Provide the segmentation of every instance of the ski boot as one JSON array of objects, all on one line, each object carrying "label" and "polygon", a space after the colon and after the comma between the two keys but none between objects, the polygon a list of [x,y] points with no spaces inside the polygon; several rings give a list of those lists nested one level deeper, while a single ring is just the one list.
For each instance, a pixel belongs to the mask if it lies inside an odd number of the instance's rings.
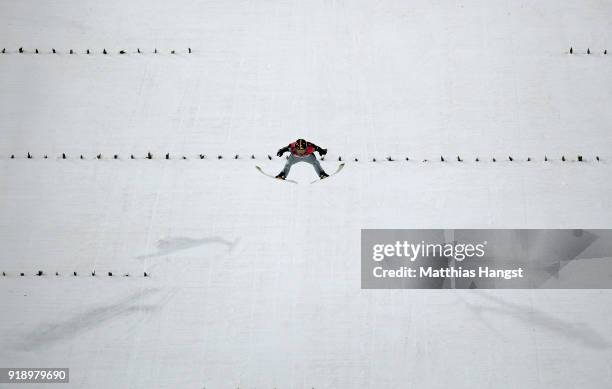
[{"label": "ski boot", "polygon": [[329,177],[329,176],[326,172],[322,171],[324,172],[321,172],[320,176],[319,174],[320,179],[323,179]]},{"label": "ski boot", "polygon": [[275,177],[275,178],[283,180],[287,179],[286,178],[286,177],[282,172],[280,173],[276,176]]}]

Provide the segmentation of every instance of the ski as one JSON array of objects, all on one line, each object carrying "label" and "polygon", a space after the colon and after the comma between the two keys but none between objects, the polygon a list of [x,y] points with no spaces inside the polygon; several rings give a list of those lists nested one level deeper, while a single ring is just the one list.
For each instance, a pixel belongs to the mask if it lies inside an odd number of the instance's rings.
[{"label": "ski", "polygon": [[311,184],[313,184],[328,178],[338,173],[342,170],[345,165],[344,161],[343,163],[340,164],[336,170],[327,177],[322,179],[318,179],[314,181],[311,182]]},{"label": "ski", "polygon": [[294,184],[298,184],[298,182],[293,180],[287,179],[279,179],[274,176],[264,172],[260,166],[255,166],[256,169],[263,174],[268,177],[275,179],[275,180],[289,182]]}]

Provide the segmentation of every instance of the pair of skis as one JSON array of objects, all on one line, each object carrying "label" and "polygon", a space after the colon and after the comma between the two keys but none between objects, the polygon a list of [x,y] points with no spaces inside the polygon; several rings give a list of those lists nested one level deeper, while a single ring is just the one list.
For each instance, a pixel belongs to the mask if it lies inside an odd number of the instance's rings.
[{"label": "pair of skis", "polygon": [[[257,170],[266,176],[281,181],[289,182],[294,184],[298,184],[298,182],[293,180],[287,179],[281,180],[283,179],[279,179],[274,176],[263,171],[261,167],[259,166],[255,166]],[[345,165],[343,161],[333,173],[329,174],[328,178],[338,173],[342,170]],[[313,181],[309,184],[313,184],[322,180],[324,179],[318,179]]]}]

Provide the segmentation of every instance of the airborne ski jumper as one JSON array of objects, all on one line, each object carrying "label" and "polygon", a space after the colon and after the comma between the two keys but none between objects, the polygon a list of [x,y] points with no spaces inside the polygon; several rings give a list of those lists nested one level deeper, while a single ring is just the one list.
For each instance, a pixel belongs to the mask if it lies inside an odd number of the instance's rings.
[{"label": "airborne ski jumper", "polygon": [[320,179],[330,176],[325,172],[313,152],[318,152],[320,156],[324,156],[327,153],[327,149],[324,149],[314,144],[303,139],[298,139],[298,140],[278,150],[277,156],[281,157],[286,152],[290,152],[290,155],[283,169],[276,177],[276,178],[285,180],[288,175],[292,166],[296,163],[301,162],[307,162],[313,166]]}]

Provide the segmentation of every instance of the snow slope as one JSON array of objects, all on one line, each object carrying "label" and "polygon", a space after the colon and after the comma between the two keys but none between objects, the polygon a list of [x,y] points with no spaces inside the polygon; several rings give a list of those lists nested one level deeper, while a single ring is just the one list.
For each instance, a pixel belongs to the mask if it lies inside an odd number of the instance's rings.
[{"label": "snow slope", "polygon": [[[602,55],[612,33],[612,5],[602,1],[520,3],[496,1],[438,2],[298,1],[60,1],[7,1],[0,3],[0,44],[10,52],[0,57],[0,270],[8,274],[0,279],[0,367],[71,367],[71,388],[413,388],[604,388],[612,381],[612,294],[606,290],[540,291],[461,291],[361,290],[359,249],[361,228],[609,228],[612,214],[611,189],[612,55]],[[257,163],[270,172],[279,171],[284,161],[265,157],[297,137],[305,137],[331,150],[323,166],[331,171],[339,155],[349,162],[343,172],[321,185],[287,185],[265,178],[252,167]],[[309,166],[295,166],[291,177],[307,184],[314,176]]]}]

